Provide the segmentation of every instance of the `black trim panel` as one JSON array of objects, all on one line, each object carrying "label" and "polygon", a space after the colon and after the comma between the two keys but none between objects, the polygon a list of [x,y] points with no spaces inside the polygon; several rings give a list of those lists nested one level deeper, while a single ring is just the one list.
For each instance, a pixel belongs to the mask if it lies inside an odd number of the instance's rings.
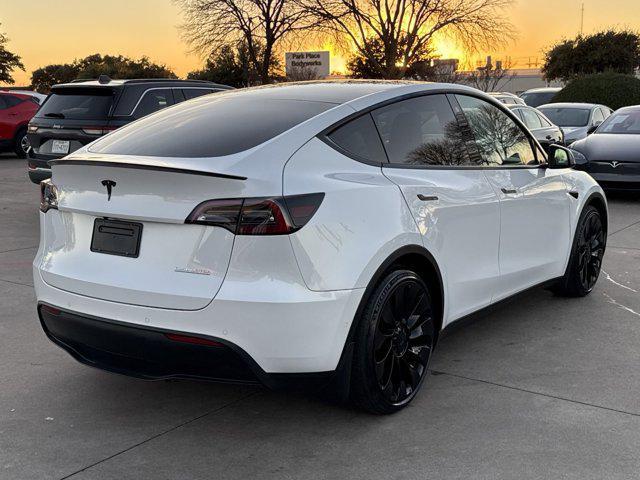
[{"label": "black trim panel", "polygon": [[68,159],[56,159],[48,162],[49,166],[58,165],[84,165],[108,167],[115,167],[144,170],[159,171],[169,172],[193,175],[239,180],[247,180],[247,177],[211,172],[156,165],[150,165],[134,163],[106,161],[80,160]]}]

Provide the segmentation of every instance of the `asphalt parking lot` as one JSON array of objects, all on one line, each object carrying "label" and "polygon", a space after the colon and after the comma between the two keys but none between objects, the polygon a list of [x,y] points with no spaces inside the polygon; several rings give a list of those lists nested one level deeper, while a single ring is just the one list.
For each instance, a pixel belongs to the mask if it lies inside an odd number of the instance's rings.
[{"label": "asphalt parking lot", "polygon": [[558,299],[542,288],[531,291],[452,332],[440,344],[433,361],[429,384],[409,407],[394,416],[377,417],[310,398],[271,392],[264,389],[186,382],[144,382],[83,367],[44,337],[36,316],[30,265],[38,246],[38,187],[27,181],[24,161],[0,155],[0,478],[5,479],[341,479],[583,479],[640,478],[640,196],[610,197],[610,232],[603,273],[594,292],[585,299]]}]

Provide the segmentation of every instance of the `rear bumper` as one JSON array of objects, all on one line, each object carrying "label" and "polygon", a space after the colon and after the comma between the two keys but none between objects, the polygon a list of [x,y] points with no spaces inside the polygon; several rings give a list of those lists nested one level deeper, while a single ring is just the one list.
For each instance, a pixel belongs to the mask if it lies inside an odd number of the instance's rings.
[{"label": "rear bumper", "polygon": [[[130,325],[59,309],[50,305],[39,303],[38,310],[41,325],[48,338],[82,364],[110,372],[148,380],[186,379],[238,384],[262,384],[270,388],[312,392],[327,391],[333,399],[345,399],[348,391],[348,378],[351,362],[352,348],[351,344],[346,348],[335,371],[291,374],[268,373],[261,369],[249,355],[237,346],[219,338],[205,338],[218,345],[201,345],[184,341],[184,336],[194,339],[191,335],[180,332]],[[175,341],[175,335],[183,337],[181,341]],[[195,337],[201,341],[204,337]]]},{"label": "rear bumper", "polygon": [[37,308],[43,330],[50,340],[65,350],[77,360],[84,364],[116,373],[147,379],[188,378],[210,380],[225,382],[257,383],[258,379],[250,367],[247,354],[220,339],[209,339],[218,345],[205,345],[173,341],[167,335],[174,334],[185,335],[181,332],[174,332],[128,325],[63,310],[41,303]]},{"label": "rear bumper", "polygon": [[349,331],[364,291],[360,289],[316,292],[306,288],[302,282],[293,281],[301,275],[293,270],[294,266],[287,270],[289,277],[284,282],[273,276],[285,273],[274,269],[272,277],[251,271],[230,271],[215,297],[206,307],[196,310],[182,310],[144,306],[101,299],[71,292],[47,283],[42,275],[50,265],[43,248],[48,231],[41,232],[41,244],[33,265],[34,286],[39,304],[51,305],[87,318],[108,319],[108,321],[133,328],[175,332],[200,337],[218,339],[227,345],[233,345],[243,352],[266,374],[293,374],[330,372],[337,368],[344,349]]}]

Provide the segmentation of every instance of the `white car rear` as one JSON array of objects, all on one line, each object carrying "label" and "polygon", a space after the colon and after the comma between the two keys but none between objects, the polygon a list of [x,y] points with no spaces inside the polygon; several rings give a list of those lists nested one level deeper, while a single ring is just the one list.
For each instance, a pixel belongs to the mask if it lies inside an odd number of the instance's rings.
[{"label": "white car rear", "polygon": [[561,148],[550,162],[518,119],[491,98],[469,88],[448,85],[374,82],[314,82],[227,92],[191,100],[133,123],[54,163],[52,181],[42,183],[41,243],[33,268],[41,322],[49,337],[85,364],[150,379],[182,377],[245,382],[260,381],[268,385],[339,386],[361,406],[373,412],[389,413],[405,406],[420,389],[440,330],[455,320],[534,285],[560,278],[557,290],[580,296],[593,289],[605,245],[606,203],[599,187],[588,175],[571,169],[571,153]]}]

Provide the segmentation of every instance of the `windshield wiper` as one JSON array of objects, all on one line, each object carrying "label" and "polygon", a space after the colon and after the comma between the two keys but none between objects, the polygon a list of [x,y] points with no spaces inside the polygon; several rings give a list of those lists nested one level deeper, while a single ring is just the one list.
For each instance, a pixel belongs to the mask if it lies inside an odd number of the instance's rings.
[{"label": "windshield wiper", "polygon": [[54,118],[58,118],[63,119],[65,118],[64,114],[60,113],[45,113],[44,115],[45,117]]}]

